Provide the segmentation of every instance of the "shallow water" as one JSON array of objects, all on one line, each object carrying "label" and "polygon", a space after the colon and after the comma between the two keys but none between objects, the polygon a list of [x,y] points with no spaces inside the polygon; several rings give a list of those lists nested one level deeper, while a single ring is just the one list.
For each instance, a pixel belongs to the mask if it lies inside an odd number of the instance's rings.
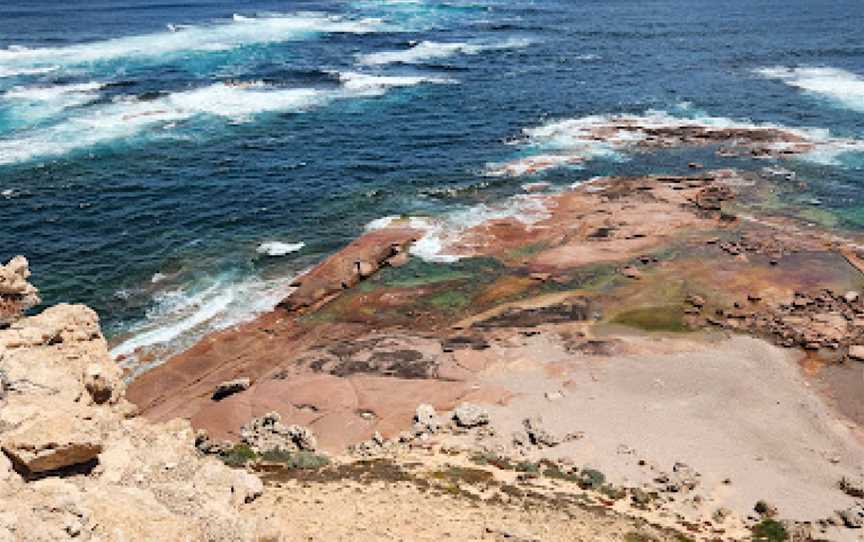
[{"label": "shallow water", "polygon": [[[523,204],[496,204],[538,177],[563,186],[601,174],[674,170],[694,159],[710,165],[737,165],[696,149],[633,157],[599,149],[589,163],[518,177],[490,175],[495,165],[560,148],[562,140],[528,137],[559,121],[595,115],[667,113],[672,116],[827,129],[834,138],[864,139],[864,5],[857,1],[687,2],[683,0],[592,2],[509,0],[374,0],[311,2],[261,1],[237,2],[190,0],[185,2],[5,0],[0,11],[0,259],[26,253],[46,303],[79,301],[97,308],[119,354],[153,343],[181,349],[207,330],[238,321],[268,308],[286,292],[292,276],[362,232],[368,223],[383,216],[450,213],[441,237],[482,216],[525,211]],[[830,150],[786,165],[809,183],[799,201],[818,201],[846,226],[864,227],[864,152]],[[273,257],[258,248],[265,242],[304,247]],[[436,259],[434,237],[421,246],[421,255]]]}]

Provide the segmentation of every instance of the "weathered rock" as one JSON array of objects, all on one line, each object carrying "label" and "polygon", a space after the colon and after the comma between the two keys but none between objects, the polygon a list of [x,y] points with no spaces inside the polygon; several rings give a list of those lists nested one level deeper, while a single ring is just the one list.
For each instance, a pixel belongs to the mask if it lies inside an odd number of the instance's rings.
[{"label": "weathered rock", "polygon": [[699,474],[689,466],[680,462],[678,462],[673,465],[672,473],[661,473],[655,480],[663,491],[676,493],[695,489],[699,482]]},{"label": "weathered rock", "polygon": [[481,426],[489,423],[489,416],[487,410],[479,406],[469,403],[460,403],[453,412],[453,419],[459,427],[470,428]]},{"label": "weathered rock", "polygon": [[413,430],[416,434],[429,433],[436,433],[440,428],[440,421],[434,407],[428,404],[422,404],[417,407],[414,418]]},{"label": "weathered rock", "polygon": [[58,412],[51,415],[43,415],[16,429],[2,435],[2,449],[15,465],[16,469],[27,474],[35,474],[62,469],[95,461],[103,447],[100,429],[95,423],[65,412]]},{"label": "weathered rock", "polygon": [[83,378],[84,386],[95,404],[103,404],[109,402],[115,394],[115,392],[118,382],[114,375],[107,374],[102,365],[93,363],[86,368]]},{"label": "weathered rock", "polygon": [[850,304],[855,302],[859,299],[860,295],[858,292],[854,291],[849,291],[844,295],[844,299],[847,303],[851,303]]},{"label": "weathered rock", "polygon": [[864,498],[864,477],[853,478],[844,476],[840,479],[839,485],[840,489],[850,496],[858,498]]},{"label": "weathered rock", "polygon": [[777,507],[763,500],[761,500],[756,503],[754,507],[754,511],[761,516],[769,518],[777,516],[778,511]]},{"label": "weathered rock", "polygon": [[220,383],[214,390],[212,396],[213,400],[218,401],[229,396],[246,390],[250,387],[251,383],[250,379],[244,377]]},{"label": "weathered rock", "polygon": [[542,427],[542,419],[537,417],[523,419],[523,426],[531,444],[540,447],[554,447],[561,443],[561,438],[552,434]]},{"label": "weathered rock", "polygon": [[859,361],[864,361],[864,345],[858,344],[849,346],[849,357],[854,360]]},{"label": "weathered rock", "polygon": [[286,426],[281,423],[281,416],[274,411],[261,417],[253,419],[243,426],[240,433],[241,440],[258,453],[277,450],[288,451],[296,450],[315,451],[317,447],[317,441],[311,430],[305,427],[294,425]]},{"label": "weathered rock", "polygon": [[29,265],[27,259],[22,256],[17,256],[9,261],[6,265],[0,265],[0,326],[7,325],[21,317],[25,311],[40,303],[37,289],[26,280],[30,277]]},{"label": "weathered rock", "polygon": [[857,529],[864,527],[864,505],[859,503],[837,512],[846,527]]}]

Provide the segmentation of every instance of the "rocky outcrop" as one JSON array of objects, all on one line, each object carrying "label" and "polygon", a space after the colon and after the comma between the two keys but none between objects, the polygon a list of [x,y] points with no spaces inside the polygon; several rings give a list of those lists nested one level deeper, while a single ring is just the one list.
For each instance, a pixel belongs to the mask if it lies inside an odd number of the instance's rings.
[{"label": "rocky outcrop", "polygon": [[27,281],[30,276],[28,260],[22,256],[16,256],[5,265],[0,265],[0,327],[10,324],[22,316],[25,311],[40,303],[36,288]]},{"label": "rocky outcrop", "polygon": [[158,426],[132,416],[135,410],[126,400],[121,369],[110,359],[96,313],[81,305],[58,305],[32,317],[18,319],[0,333],[0,503],[0,540],[53,540],[73,538],[83,540],[257,540],[256,522],[242,517],[240,510],[264,491],[260,478],[245,471],[231,469],[214,458],[204,458],[194,447],[194,434],[188,422],[177,420]]},{"label": "rocky outcrop", "polygon": [[489,423],[489,414],[484,408],[474,404],[466,403],[462,403],[456,407],[453,413],[453,420],[459,427],[470,428],[481,426]]},{"label": "rocky outcrop", "polygon": [[250,378],[239,378],[221,383],[214,389],[212,396],[213,400],[218,401],[229,396],[247,390],[251,384]]},{"label": "rocky outcrop", "polygon": [[315,451],[317,447],[317,441],[312,431],[305,427],[294,425],[285,425],[281,423],[281,416],[274,411],[261,417],[252,419],[242,427],[240,432],[241,440],[257,453],[265,453],[271,451]]}]

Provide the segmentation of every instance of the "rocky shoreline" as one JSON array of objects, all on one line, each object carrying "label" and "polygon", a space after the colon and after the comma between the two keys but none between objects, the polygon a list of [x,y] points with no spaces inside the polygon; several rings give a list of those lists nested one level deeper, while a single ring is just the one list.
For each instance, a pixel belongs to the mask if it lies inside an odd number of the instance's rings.
[{"label": "rocky shoreline", "polygon": [[[36,300],[25,261],[15,260],[0,272],[0,298],[6,329],[0,329],[2,494],[22,494],[13,513],[0,516],[0,539],[53,539],[65,534],[86,539],[148,538],[152,513],[197,532],[169,534],[166,539],[335,540],[358,528],[356,539],[426,538],[557,540],[854,540],[863,523],[864,402],[849,375],[860,375],[864,352],[864,245],[857,234],[823,228],[775,202],[796,186],[771,172],[704,168],[689,163],[689,173],[597,178],[564,191],[533,184],[521,198],[540,211],[531,221],[505,215],[437,240],[448,263],[425,262],[412,249],[434,230],[433,219],[398,218],[365,234],[297,279],[293,293],[257,320],[212,334],[188,350],[124,383],[120,368],[109,358],[96,315],[84,307],[56,306],[36,316],[21,316]],[[819,144],[775,128],[639,127],[635,119],[619,119],[609,126],[592,126],[585,137],[631,139],[639,133],[638,152],[685,145],[718,146],[718,152],[749,149],[761,158],[791,158]],[[343,504],[358,490],[369,503],[389,502],[398,521],[381,525],[381,511],[365,503],[342,519],[322,520],[309,512]],[[118,507],[149,510],[141,516],[110,517],[112,493],[123,494]],[[21,534],[40,517],[48,534]],[[416,510],[446,510],[433,521]],[[548,522],[567,526],[550,532]]]}]

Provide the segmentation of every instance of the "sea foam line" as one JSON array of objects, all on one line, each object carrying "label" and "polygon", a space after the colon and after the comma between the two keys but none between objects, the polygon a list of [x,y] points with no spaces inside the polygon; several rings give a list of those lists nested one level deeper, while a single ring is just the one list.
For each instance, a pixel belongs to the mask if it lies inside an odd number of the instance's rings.
[{"label": "sea foam line", "polygon": [[864,77],[842,69],[827,67],[800,67],[794,68],[778,66],[758,69],[754,72],[763,77],[780,81],[809,93],[818,95],[847,109],[864,112]]},{"label": "sea foam line", "polygon": [[299,13],[290,15],[276,15],[260,17],[246,17],[237,15],[230,20],[204,25],[174,26],[170,30],[155,33],[59,47],[27,48],[18,46],[0,50],[0,77],[29,75],[54,71],[60,67],[139,58],[161,58],[179,53],[224,51],[247,45],[273,43],[304,39],[320,33],[368,33],[380,30],[383,24],[377,19],[365,19],[353,20],[317,13]]},{"label": "sea foam line", "polygon": [[[813,147],[812,151],[798,155],[798,159],[829,165],[839,165],[842,154],[864,152],[864,141],[849,138],[833,137],[829,130],[820,128],[794,127],[703,115],[690,117],[674,116],[664,111],[650,110],[642,115],[598,115],[554,121],[536,127],[523,130],[523,139],[516,143],[524,148],[527,156],[512,161],[487,165],[486,174],[492,176],[517,176],[532,174],[559,167],[579,167],[583,162],[598,158],[618,160],[626,158],[626,153],[633,151],[652,129],[698,128],[715,129],[756,130],[773,129],[794,135]],[[773,146],[780,150],[785,144],[778,141]],[[603,133],[603,137],[598,137],[598,130]]]},{"label": "sea foam line", "polygon": [[444,83],[453,81],[434,77],[412,76],[377,76],[352,72],[338,74],[343,86],[337,89],[292,88],[288,89],[267,86],[261,83],[234,85],[219,83],[196,89],[169,94],[153,100],[124,99],[102,106],[89,108],[54,125],[25,132],[22,136],[0,140],[0,165],[14,164],[36,159],[55,158],[77,151],[132,138],[145,134],[163,134],[185,121],[201,116],[229,119],[234,122],[245,122],[258,115],[275,112],[300,112],[324,105],[334,100],[380,96],[392,88],[410,86],[426,83]]},{"label": "sea foam line", "polygon": [[531,44],[530,40],[524,39],[512,39],[498,43],[477,43],[456,42],[448,43],[428,41],[423,41],[405,50],[397,51],[385,51],[358,55],[358,63],[366,65],[382,65],[398,63],[413,64],[450,57],[459,54],[475,55],[487,51],[523,48]]}]

